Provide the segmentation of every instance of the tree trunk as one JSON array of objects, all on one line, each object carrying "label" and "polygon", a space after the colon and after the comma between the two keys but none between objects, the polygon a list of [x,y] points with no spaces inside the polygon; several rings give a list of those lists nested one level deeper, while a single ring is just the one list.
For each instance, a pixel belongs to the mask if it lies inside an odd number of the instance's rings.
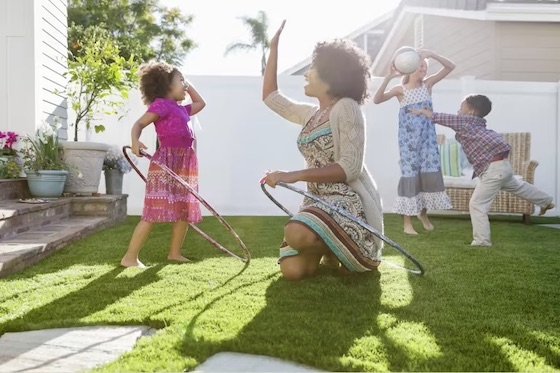
[{"label": "tree trunk", "polygon": [[266,67],[266,63],[267,63],[266,59],[266,55],[264,50],[263,49],[263,53],[261,61],[261,75],[264,76]]}]

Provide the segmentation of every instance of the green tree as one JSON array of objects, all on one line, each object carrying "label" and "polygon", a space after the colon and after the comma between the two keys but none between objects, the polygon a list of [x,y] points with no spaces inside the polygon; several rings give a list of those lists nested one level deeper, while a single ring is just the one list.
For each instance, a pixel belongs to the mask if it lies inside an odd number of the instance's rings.
[{"label": "green tree", "polygon": [[72,26],[68,33],[69,47],[72,58],[83,54],[80,41],[90,27],[95,26],[106,29],[118,46],[120,55],[127,60],[133,55],[140,62],[156,59],[164,60],[172,64],[178,64],[195,45],[194,41],[188,38],[186,28],[192,23],[193,15],[185,15],[177,8],[170,8],[160,5],[160,0],[69,0],[68,7],[68,24]]},{"label": "green tree", "polygon": [[[103,114],[110,115],[116,115],[124,104],[128,96],[129,89],[137,83],[137,69],[138,65],[132,54],[127,60],[119,54],[119,47],[110,36],[108,31],[99,27],[89,27],[79,41],[81,54],[68,61],[68,70],[67,74],[68,82],[66,93],[76,117],[73,124],[74,130],[74,141],[78,141],[78,130],[85,123],[86,130],[90,128],[90,123],[98,119],[97,115]],[[106,130],[102,124],[98,124],[93,127],[97,133]]]},{"label": "green tree", "polygon": [[250,32],[252,41],[249,43],[236,42],[231,44],[226,48],[225,55],[226,56],[233,52],[242,51],[249,51],[260,50],[262,54],[261,57],[261,74],[264,75],[266,64],[266,57],[270,45],[267,31],[268,29],[268,15],[263,11],[259,11],[255,18],[249,17],[239,17],[240,20],[246,25]]}]

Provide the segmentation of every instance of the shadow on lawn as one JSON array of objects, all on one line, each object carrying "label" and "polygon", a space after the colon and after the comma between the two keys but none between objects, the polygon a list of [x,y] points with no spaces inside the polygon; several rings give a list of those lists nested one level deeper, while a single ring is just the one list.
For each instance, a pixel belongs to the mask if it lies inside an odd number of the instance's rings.
[{"label": "shadow on lawn", "polygon": [[[539,259],[530,267],[515,255],[504,257],[497,253],[478,249],[434,245],[426,255],[427,275],[422,277],[404,274],[400,280],[398,272],[383,271],[384,286],[390,287],[390,281],[406,281],[410,284],[410,301],[398,306],[383,304],[379,273],[368,273],[345,278],[322,274],[316,278],[293,284],[281,279],[272,282],[266,291],[266,306],[233,338],[217,342],[206,340],[195,332],[197,321],[201,315],[226,296],[234,294],[238,288],[209,302],[187,327],[183,342],[177,349],[201,363],[217,352],[230,351],[277,357],[322,369],[334,371],[485,371],[552,370],[560,368],[559,291],[557,285],[558,261],[547,271],[541,266],[544,258]],[[509,249],[507,242],[494,250]],[[516,249],[526,249],[523,244]]]},{"label": "shadow on lawn", "polygon": [[364,370],[374,365],[377,370],[386,370],[388,364],[385,360],[365,366],[358,359],[342,358],[354,349],[353,354],[361,354],[357,341],[363,338],[372,340],[378,338],[390,353],[383,357],[389,360],[389,368],[397,368],[391,362],[406,359],[406,351],[395,346],[392,342],[377,325],[380,310],[384,308],[381,304],[380,274],[375,272],[346,277],[341,277],[324,274],[304,282],[290,282],[280,279],[272,282],[266,292],[266,305],[233,339],[217,342],[205,341],[203,337],[195,335],[197,319],[216,302],[224,296],[209,303],[201,313],[191,321],[187,328],[182,345],[178,347],[183,355],[192,357],[199,362],[203,362],[215,353],[226,351],[248,353],[276,357],[319,368],[337,371]]},{"label": "shadow on lawn", "polygon": [[[74,266],[118,265],[127,248],[135,226],[140,217],[129,217],[125,223],[116,226],[82,239],[63,248],[31,267],[21,272],[2,280],[29,278],[38,275],[53,273],[64,270]],[[282,233],[283,219],[272,217],[249,218],[245,217],[229,217],[225,219],[231,224],[248,248],[253,258],[277,257]],[[162,223],[154,226],[146,243],[140,253],[140,260],[148,266],[165,264],[170,242],[172,224]],[[200,261],[211,258],[227,257],[227,255],[216,248],[190,228],[187,234],[182,253],[194,261]],[[222,245],[238,255],[244,255],[237,242],[224,227],[214,217],[206,217],[199,227]],[[271,236],[271,232],[275,233],[271,237],[278,236],[278,239],[263,241],[263,237],[267,238]]]},{"label": "shadow on lawn", "polygon": [[[6,332],[54,328],[74,327],[92,325],[80,320],[104,309],[119,300],[126,297],[145,286],[152,284],[160,279],[158,272],[166,266],[158,265],[146,269],[131,277],[117,277],[125,268],[119,267],[108,272],[79,289],[42,306],[32,310],[23,316],[0,324],[0,335]],[[158,325],[151,325],[150,320],[138,320],[138,324],[144,324],[149,326],[158,327]],[[107,287],[111,287],[111,291],[106,291]],[[37,289],[33,291],[41,291]]]},{"label": "shadow on lawn", "polygon": [[531,242],[542,235],[541,228],[531,229],[524,225],[519,228],[504,221],[493,226],[493,233],[496,243],[492,248],[443,248],[435,246],[431,249],[443,251],[432,256],[425,279],[409,275],[414,300],[408,307],[392,311],[400,319],[405,319],[424,324],[433,336],[441,351],[441,355],[430,360],[423,370],[438,371],[540,371],[560,368],[560,302],[560,292],[557,283],[560,261],[549,257],[556,242],[544,243],[540,250],[528,251]]}]

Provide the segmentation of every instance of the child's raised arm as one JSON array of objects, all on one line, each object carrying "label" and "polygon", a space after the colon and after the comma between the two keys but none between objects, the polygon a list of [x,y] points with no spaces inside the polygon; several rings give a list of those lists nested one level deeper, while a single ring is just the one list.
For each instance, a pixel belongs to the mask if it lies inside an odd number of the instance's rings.
[{"label": "child's raised arm", "polygon": [[425,80],[426,84],[430,90],[437,83],[443,79],[452,72],[455,68],[455,64],[450,60],[431,51],[427,50],[419,50],[420,58],[431,58],[439,62],[443,67],[439,71],[432,75],[428,76]]},{"label": "child's raised arm", "polygon": [[195,88],[190,82],[188,82],[187,91],[187,92],[191,98],[192,102],[186,107],[190,106],[189,115],[194,115],[198,113],[206,106],[206,102],[205,101]]},{"label": "child's raised arm", "polygon": [[387,87],[390,81],[394,78],[400,75],[397,71],[391,62],[389,74],[387,75],[375,94],[373,100],[375,104],[379,104],[389,100],[393,97],[403,96],[403,91],[401,86],[396,86],[387,91]]}]

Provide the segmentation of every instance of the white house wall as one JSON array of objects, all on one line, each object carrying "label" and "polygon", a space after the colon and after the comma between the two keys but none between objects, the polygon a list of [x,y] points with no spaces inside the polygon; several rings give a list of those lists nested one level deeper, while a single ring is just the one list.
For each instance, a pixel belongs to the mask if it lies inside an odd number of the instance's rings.
[{"label": "white house wall", "polygon": [[[55,115],[59,116],[65,126],[67,117],[66,102],[63,96],[54,94],[55,90],[64,90],[65,80],[62,75],[65,71],[67,51],[66,0],[0,0],[0,129],[16,131],[20,133],[33,133],[42,120],[52,120]],[[62,135],[66,137],[65,131]]]},{"label": "white house wall", "polygon": [[[207,106],[198,117],[203,131],[197,131],[200,168],[200,193],[221,213],[227,215],[282,215],[283,213],[264,196],[258,183],[265,170],[292,170],[304,168],[304,163],[295,142],[300,126],[287,122],[269,110],[261,101],[261,77],[192,76],[191,78],[207,101]],[[463,96],[469,92],[487,93],[494,103],[494,109],[488,118],[490,127],[500,132],[532,132],[532,158],[541,163],[536,171],[535,182],[538,187],[559,199],[558,132],[558,83],[530,83],[483,81],[466,78],[441,82],[434,89],[435,110],[455,113]],[[398,103],[395,99],[381,105],[367,104],[363,107],[367,120],[367,148],[366,163],[377,183],[383,199],[385,212],[389,212],[395,199],[399,176],[397,134]],[[92,135],[92,140],[122,146],[130,143],[130,127],[147,110],[141,102],[139,91],[134,91],[130,97],[127,115],[118,123],[115,117],[106,118],[107,132]],[[132,173],[125,176],[124,192],[129,194],[128,211],[130,215],[140,215],[143,202],[144,185],[139,177]],[[280,76],[279,83],[282,91],[296,99],[308,101],[302,90],[304,83],[302,76]],[[293,210],[297,209],[302,197],[296,194],[279,188],[273,192]],[[155,144],[154,127],[150,126],[145,129],[142,140],[153,153]],[[438,132],[453,135],[451,130],[437,126]],[[140,164],[143,171],[147,170],[148,161],[141,159]],[[372,91],[376,89],[381,80],[377,78],[372,84]],[[103,178],[99,191],[104,192]]]},{"label": "white house wall", "polygon": [[560,81],[560,22],[539,23],[535,22],[518,23],[512,22],[498,22],[497,27],[498,42],[496,52],[498,65],[497,70],[498,78],[504,80],[545,81]]},{"label": "white house wall", "polygon": [[40,42],[37,58],[40,64],[41,108],[40,116],[52,122],[54,116],[58,116],[64,128],[67,128],[67,102],[64,93],[66,85],[66,78],[62,75],[66,72],[68,51],[67,44],[67,0],[43,0],[38,2],[41,6],[37,10],[40,17]]},{"label": "white house wall", "polygon": [[[456,69],[449,75],[451,79],[463,76],[475,76],[481,79],[492,79],[495,75],[495,50],[496,46],[495,29],[495,22],[433,16],[424,16],[424,48],[429,49],[450,59],[456,63]],[[430,73],[442,67],[435,61],[430,60]]]},{"label": "white house wall", "polygon": [[34,97],[35,77],[34,58],[34,36],[33,1],[29,0],[22,1],[0,0],[0,129],[18,131],[29,133],[34,131],[35,126]]}]

